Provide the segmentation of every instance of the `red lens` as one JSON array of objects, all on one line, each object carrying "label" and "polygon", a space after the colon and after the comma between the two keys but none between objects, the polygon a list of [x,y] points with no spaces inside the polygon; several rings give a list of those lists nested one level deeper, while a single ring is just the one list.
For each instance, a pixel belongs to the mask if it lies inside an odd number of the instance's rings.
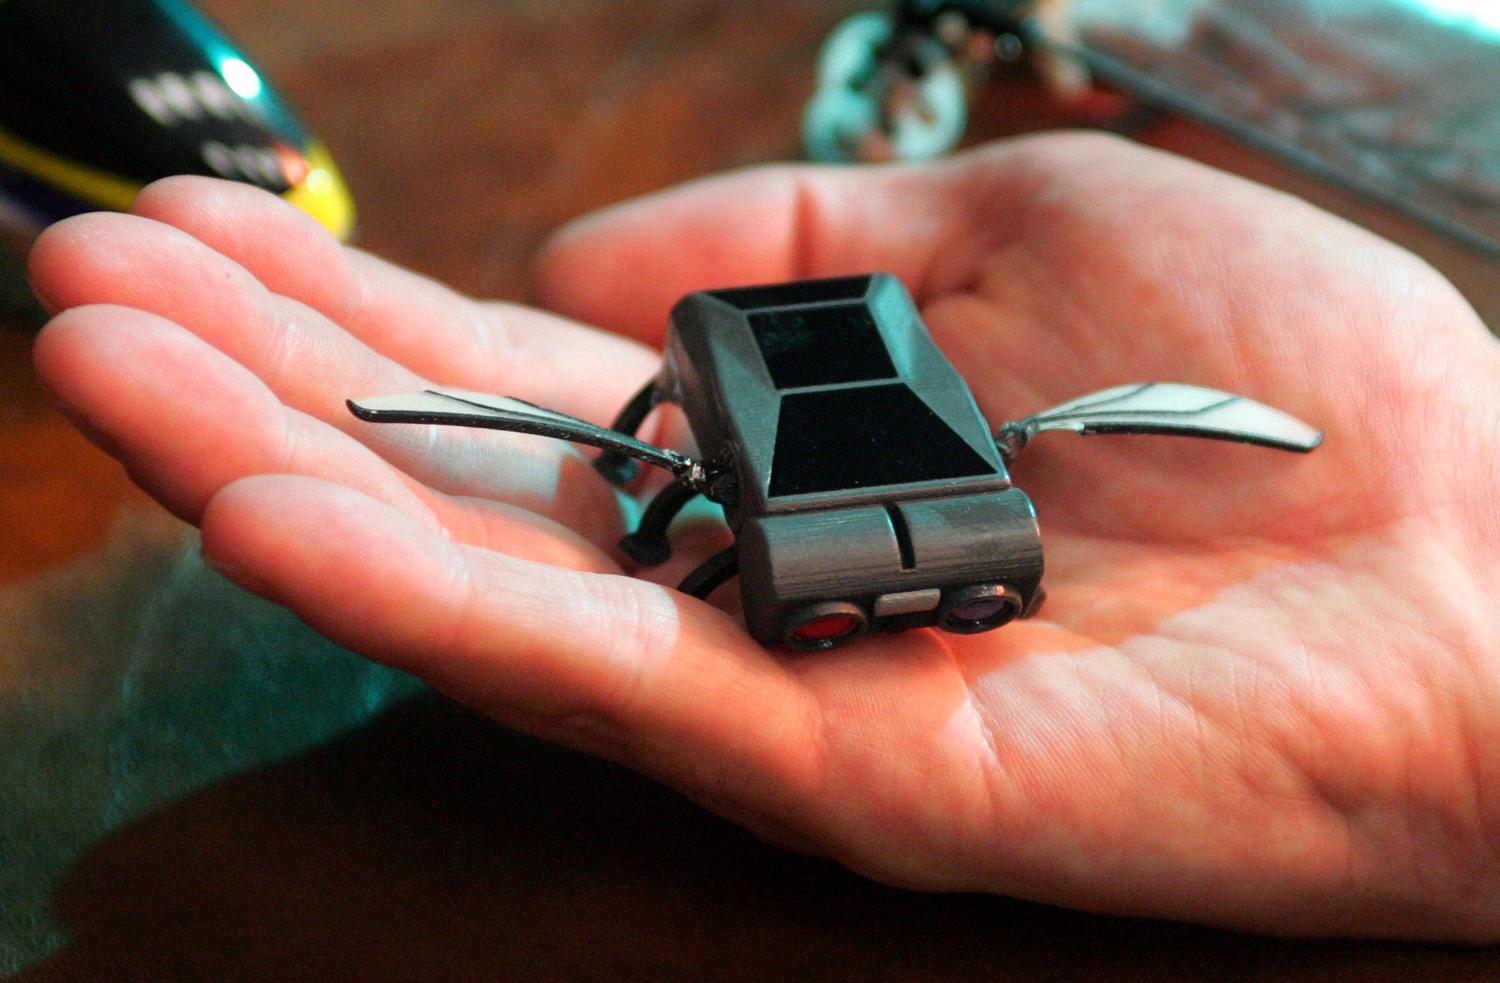
[{"label": "red lens", "polygon": [[863,634],[867,624],[866,615],[860,607],[848,602],[826,602],[803,608],[785,621],[783,641],[790,648],[803,651],[821,651],[834,648]]},{"label": "red lens", "polygon": [[813,642],[828,640],[855,630],[859,625],[859,619],[852,614],[836,613],[814,619],[801,625],[793,631],[793,637],[800,641]]}]

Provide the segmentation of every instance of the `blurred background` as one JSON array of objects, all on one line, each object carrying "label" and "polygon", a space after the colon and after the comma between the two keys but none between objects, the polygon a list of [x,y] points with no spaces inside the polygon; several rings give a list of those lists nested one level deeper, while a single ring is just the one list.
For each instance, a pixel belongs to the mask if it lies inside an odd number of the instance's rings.
[{"label": "blurred background", "polygon": [[[357,660],[202,568],[191,531],[164,514],[58,415],[28,367],[35,322],[14,275],[25,235],[9,234],[0,333],[0,871],[0,971],[26,981],[121,979],[931,980],[1008,979],[1496,979],[1495,953],[1415,945],[1267,940],[1160,923],[1098,918],[998,898],[918,895],[877,887],[826,862],[778,852],[635,775],[504,731],[432,696],[404,677]],[[800,156],[803,109],[816,88],[820,47],[839,22],[870,4],[843,0],[364,0],[305,0],[297,5],[205,0],[197,6],[220,23],[336,160],[358,208],[357,244],[477,295],[524,300],[530,259],[550,229],[590,209],[717,170]],[[1309,198],[1416,250],[1450,275],[1489,320],[1500,325],[1500,295],[1482,165],[1440,209],[1465,221],[1445,229],[1286,162],[1287,146],[1315,149],[1302,165],[1338,163],[1340,147],[1246,103],[1143,108],[1126,99],[1060,98],[1056,71],[1024,63],[987,65],[967,107],[966,144],[1055,126],[1100,124]],[[1194,21],[1192,60],[1135,51],[1146,76],[1116,75],[1115,83],[1189,79],[1233,31],[1285,13],[1291,0],[1240,3],[1260,18]],[[1400,137],[1395,158],[1431,170],[1433,134],[1399,129],[1343,92],[1347,118]],[[1126,57],[1116,23],[1114,33],[1057,33],[1098,59]],[[1448,96],[1417,110],[1468,118],[1471,134],[1492,124]],[[1186,23],[1217,3],[1140,3]],[[1245,142],[1247,118],[1280,137],[1280,156]],[[1331,65],[1347,50],[1329,42],[1298,49],[1306,64]],[[1281,84],[1281,101],[1326,122],[1326,107]],[[1406,80],[1430,95],[1446,87],[1405,58]],[[1389,83],[1358,62],[1365,95]],[[1107,23],[1108,0],[1073,5]],[[1464,78],[1496,78],[1481,59]]]}]

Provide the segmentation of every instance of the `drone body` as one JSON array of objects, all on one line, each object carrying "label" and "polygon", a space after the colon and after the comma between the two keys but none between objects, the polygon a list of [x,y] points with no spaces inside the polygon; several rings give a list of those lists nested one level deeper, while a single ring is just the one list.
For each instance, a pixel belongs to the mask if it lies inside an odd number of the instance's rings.
[{"label": "drone body", "polygon": [[[443,423],[536,433],[603,447],[597,468],[617,484],[629,478],[635,459],[666,468],[679,480],[650,503],[639,527],[621,546],[643,564],[661,563],[671,554],[665,535],[672,517],[698,493],[722,504],[736,544],[699,567],[680,588],[701,598],[738,573],[748,631],[761,643],[803,650],[831,649],[869,631],[933,627],[961,634],[988,630],[1035,612],[1041,604],[1042,547],[1032,503],[1011,481],[1007,464],[1032,435],[1044,430],[1191,434],[1306,451],[1318,445],[1318,432],[1277,411],[1242,398],[1191,386],[1149,384],[1117,387],[992,431],[960,376],[931,340],[908,293],[893,276],[874,275],[694,293],[674,307],[662,372],[627,405],[611,430],[509,398],[446,389],[350,402],[354,414],[372,422]],[[661,401],[682,406],[702,456],[696,459],[638,441],[631,435]]]}]

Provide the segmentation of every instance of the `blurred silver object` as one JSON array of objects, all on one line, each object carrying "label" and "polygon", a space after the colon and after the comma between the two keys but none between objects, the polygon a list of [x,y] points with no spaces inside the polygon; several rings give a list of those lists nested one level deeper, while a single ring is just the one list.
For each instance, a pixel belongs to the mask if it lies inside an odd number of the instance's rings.
[{"label": "blurred silver object", "polygon": [[[944,79],[977,78],[975,52],[1010,51],[1019,41],[1064,99],[1076,98],[1092,77],[1125,90],[1146,103],[1199,119],[1337,183],[1356,189],[1493,254],[1500,255],[1500,7],[1498,0],[1028,0],[902,0],[880,18],[884,33],[869,25],[831,37],[819,86],[806,121],[808,149],[816,159],[922,158],[950,151],[962,135],[966,94]],[[842,74],[827,70],[830,63],[874,66]],[[903,91],[919,95],[904,106],[896,96]],[[906,135],[926,123],[922,140]],[[977,46],[965,31],[990,42]]]},{"label": "blurred silver object", "polygon": [[922,160],[944,155],[959,143],[967,124],[967,96],[965,84],[951,51],[938,39],[916,31],[903,36],[889,17],[874,12],[852,16],[840,24],[824,45],[818,62],[819,86],[804,115],[804,140],[809,156],[816,160]]}]

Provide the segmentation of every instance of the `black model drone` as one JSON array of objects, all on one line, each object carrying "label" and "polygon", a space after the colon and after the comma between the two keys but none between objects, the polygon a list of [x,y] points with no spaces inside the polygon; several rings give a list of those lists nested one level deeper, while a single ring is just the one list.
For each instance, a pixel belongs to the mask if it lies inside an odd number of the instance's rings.
[{"label": "black model drone", "polygon": [[[874,628],[893,630],[933,626],[955,633],[977,633],[1035,613],[1042,600],[1043,553],[1033,506],[1025,493],[1012,486],[1006,465],[1039,432],[1175,434],[1223,439],[1306,453],[1321,443],[1320,432],[1279,411],[1242,397],[1189,385],[1150,383],[1109,388],[991,431],[963,380],[930,338],[907,291],[893,275],[874,275],[692,293],[673,308],[663,368],[622,410],[612,430],[510,398],[446,389],[350,401],[351,412],[366,421],[464,425],[543,435],[604,448],[595,466],[617,485],[630,478],[636,459],[668,470],[677,481],[657,494],[622,548],[645,566],[668,559],[667,525],[699,493],[722,506],[736,543],[692,571],[678,589],[701,599],[738,573],[748,630],[760,643],[807,651],[834,648]],[[681,405],[702,456],[697,458],[642,442],[633,436],[651,410],[664,401]]]}]

